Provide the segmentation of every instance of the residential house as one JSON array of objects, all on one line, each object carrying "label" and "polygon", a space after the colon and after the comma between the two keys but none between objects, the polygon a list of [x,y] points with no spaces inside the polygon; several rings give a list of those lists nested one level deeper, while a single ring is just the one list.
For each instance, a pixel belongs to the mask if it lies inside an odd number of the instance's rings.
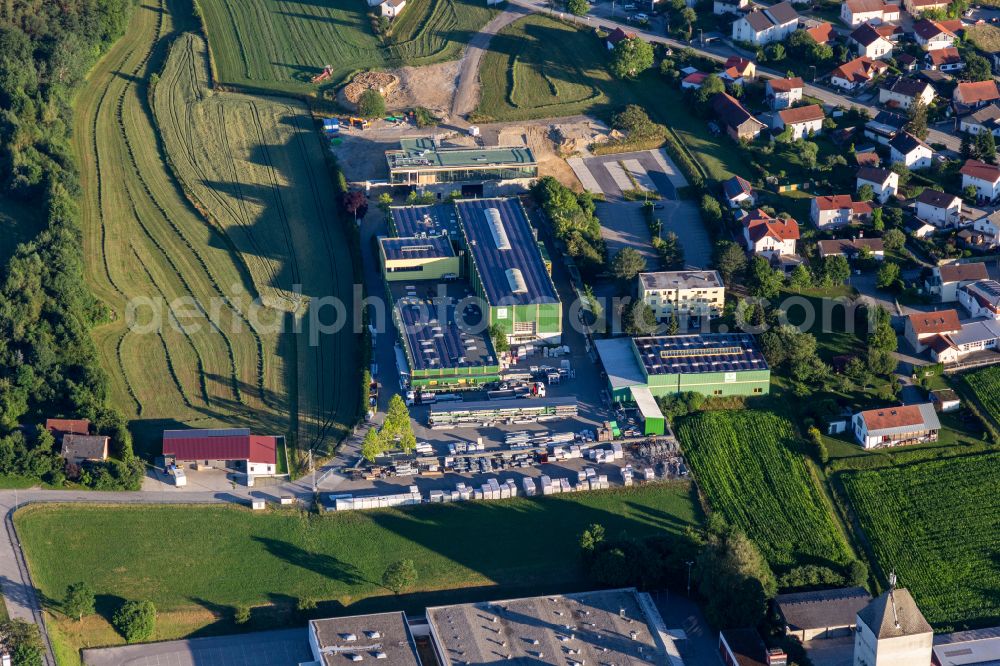
[{"label": "residential house", "polygon": [[723,193],[730,208],[736,209],[744,207],[744,204],[752,206],[755,202],[755,197],[751,183],[745,179],[739,176],[734,176],[722,182],[722,187]]},{"label": "residential house", "polygon": [[854,45],[857,55],[874,59],[890,57],[894,48],[894,44],[869,23],[864,23],[857,27],[849,36],[850,42]]},{"label": "residential house", "polygon": [[958,112],[971,111],[995,102],[1000,101],[1000,86],[993,80],[977,82],[959,82],[953,91],[953,101]]},{"label": "residential house", "polygon": [[917,353],[921,353],[928,348],[932,339],[942,335],[957,333],[961,328],[957,311],[953,309],[933,312],[921,312],[908,315],[905,321],[904,336]]},{"label": "residential house", "polygon": [[800,237],[799,224],[793,218],[776,218],[772,217],[762,210],[759,209],[747,216],[743,223],[743,233],[747,250],[753,254],[771,258],[794,255],[797,241]]},{"label": "residential house", "polygon": [[725,127],[728,135],[736,140],[754,140],[767,125],[757,119],[737,100],[726,93],[718,93],[713,97],[712,102],[713,109],[716,115]]},{"label": "residential house", "polygon": [[787,108],[802,100],[803,90],[803,81],[801,77],[793,77],[795,78],[772,79],[768,79],[765,84],[765,94],[770,106],[774,110],[778,110]]},{"label": "residential house", "polygon": [[958,226],[962,211],[962,201],[960,197],[929,188],[923,190],[915,201],[915,213],[916,217],[937,227],[942,228]]},{"label": "residential house", "polygon": [[[878,666],[930,664],[932,659],[933,641],[933,630],[924,618],[909,592],[902,588],[890,588],[858,613],[853,652],[854,664]],[[936,432],[932,438],[927,436],[912,438],[917,441],[936,441]]]},{"label": "residential house", "polygon": [[904,225],[912,236],[919,239],[925,239],[933,237],[938,230],[935,226],[927,223],[914,217],[914,218],[905,221]]},{"label": "residential house", "polygon": [[797,140],[802,138],[821,134],[825,117],[822,107],[816,104],[804,106],[784,109],[777,112],[775,116],[776,129],[783,130],[790,129],[792,139]]},{"label": "residential house", "polygon": [[752,628],[741,628],[739,629],[727,629],[719,633],[718,652],[724,666],[752,666],[783,665],[788,663],[788,656],[781,648],[767,648],[756,629]]},{"label": "residential house", "polygon": [[636,37],[636,33],[631,33],[625,32],[621,27],[617,27],[609,33],[605,39],[606,46],[608,50],[613,50],[618,43],[627,39],[631,39]]},{"label": "residential house", "polygon": [[955,302],[959,300],[959,289],[974,282],[990,279],[985,264],[977,262],[978,263],[952,264],[936,266],[931,269],[931,274],[925,281],[925,291],[940,302]]},{"label": "residential house", "polygon": [[908,120],[906,116],[888,111],[884,110],[878,112],[874,118],[865,123],[864,136],[870,139],[874,140],[883,145],[888,145],[891,141],[902,129],[907,124]]},{"label": "residential house", "polygon": [[884,203],[897,194],[898,190],[898,174],[889,169],[873,167],[860,167],[856,174],[856,186],[858,190],[864,185],[868,185],[871,187],[875,197],[879,202]]},{"label": "residential house", "polygon": [[406,0],[384,0],[379,6],[380,8],[381,16],[394,19],[394,18],[398,17],[406,5]]},{"label": "residential house", "polygon": [[1000,136],[1000,104],[995,102],[981,108],[974,112],[959,119],[959,130],[974,135],[986,132],[990,132],[995,136]]},{"label": "residential house", "polygon": [[[1000,323],[993,319],[981,319],[962,324],[961,329],[958,333],[942,336],[931,346],[931,357],[935,362],[947,364],[956,363],[970,354],[987,350],[996,350],[1000,344]],[[947,411],[942,401],[940,411]]]},{"label": "residential house", "polygon": [[979,201],[994,201],[1000,197],[1000,167],[985,163],[978,160],[968,159],[960,170],[963,189],[972,185],[976,190]]},{"label": "residential house", "polygon": [[828,196],[818,196],[813,198],[811,204],[811,218],[814,224],[821,229],[832,228],[865,221],[871,218],[873,207],[867,202],[853,201],[851,195],[847,194]]},{"label": "residential house", "polygon": [[750,0],[714,0],[713,5],[713,14],[718,15],[734,14],[739,15],[747,11],[750,5]]},{"label": "residential house", "polygon": [[162,453],[167,464],[186,465],[193,464],[231,471],[244,475],[248,486],[252,486],[256,478],[264,476],[275,476],[277,468],[277,437],[252,435],[248,429],[192,429],[188,430],[164,430],[162,442]]},{"label": "residential house", "polygon": [[953,72],[958,71],[964,68],[964,62],[960,53],[957,48],[958,47],[950,46],[929,51],[925,57],[925,62],[927,69],[945,72]]},{"label": "residential house", "polygon": [[954,33],[939,22],[928,19],[920,19],[913,24],[912,28],[914,39],[924,50],[928,51],[950,47],[954,46],[957,37]]},{"label": "residential house", "polygon": [[99,435],[67,434],[63,436],[60,454],[68,463],[80,465],[86,462],[104,462],[108,457],[109,436]]},{"label": "residential house", "polygon": [[880,167],[882,163],[881,158],[873,146],[856,148],[854,156],[855,161],[859,167]]},{"label": "residential house", "polygon": [[[852,427],[856,439],[866,450],[876,448],[924,443],[937,441],[941,423],[931,402],[912,405],[905,405],[862,411],[852,417]],[[872,661],[867,663],[875,664],[879,662]]]},{"label": "residential house", "polygon": [[880,0],[847,0],[841,4],[840,18],[847,25],[853,27],[866,23],[878,23],[898,21],[900,17],[900,7]]},{"label": "residential house", "polygon": [[834,38],[835,34],[834,26],[831,23],[823,22],[805,29],[807,33],[813,40],[819,44],[826,44]]},{"label": "residential house", "polygon": [[980,216],[974,221],[972,230],[975,232],[975,242],[973,244],[983,249],[990,249],[1000,245],[1000,210],[988,215]]},{"label": "residential house", "polygon": [[673,315],[679,316],[714,317],[720,316],[724,308],[724,284],[718,272],[714,271],[675,271],[642,273],[638,274],[639,298],[652,309],[659,322]]},{"label": "residential house", "polygon": [[931,166],[934,152],[929,145],[906,131],[901,131],[889,142],[890,150],[890,159],[892,163],[902,163],[911,170],[926,168]]},{"label": "residential house", "polygon": [[906,77],[888,77],[879,88],[879,102],[887,106],[909,110],[916,102],[921,102],[926,106],[931,104],[935,96],[935,90],[929,83]]},{"label": "residential house", "polygon": [[908,72],[916,71],[918,67],[918,61],[916,57],[908,53],[900,53],[895,59],[898,67],[901,71]]},{"label": "residential house", "polygon": [[87,419],[67,419],[51,418],[46,420],[45,429],[49,431],[58,442],[67,434],[88,435],[90,430],[90,421]]},{"label": "residential house", "polygon": [[774,607],[780,617],[785,628],[785,635],[794,637],[804,644],[810,640],[851,636],[856,623],[856,613],[866,606],[873,598],[863,587],[851,587],[782,594],[777,595],[774,600]]},{"label": "residential house", "polygon": [[756,79],[756,71],[755,64],[751,60],[737,56],[732,56],[727,59],[724,65],[724,70],[719,76],[724,80],[732,84],[737,84],[744,85]]},{"label": "residential house", "polygon": [[732,37],[734,41],[750,43],[757,46],[784,40],[798,28],[799,16],[791,4],[787,0],[768,7],[754,8],[733,23],[732,32]]},{"label": "residential house", "polygon": [[875,60],[866,56],[862,56],[840,65],[831,72],[831,85],[850,91],[869,85],[874,79],[885,72],[888,68],[887,64],[879,60]]},{"label": "residential house", "polygon": [[904,0],[903,5],[908,13],[915,17],[920,16],[924,11],[933,10],[946,10],[949,5],[951,0]]},{"label": "residential house", "polygon": [[958,301],[969,314],[970,318],[982,318],[1000,322],[1000,283],[991,279],[984,279],[962,285],[958,290]]},{"label": "residential house", "polygon": [[699,89],[702,85],[709,74],[700,71],[696,71],[686,75],[681,82],[681,89]]},{"label": "residential house", "polygon": [[865,253],[880,262],[885,259],[884,242],[882,238],[854,238],[851,239],[821,240],[817,242],[818,256],[823,259],[829,256],[843,256],[851,261]]}]

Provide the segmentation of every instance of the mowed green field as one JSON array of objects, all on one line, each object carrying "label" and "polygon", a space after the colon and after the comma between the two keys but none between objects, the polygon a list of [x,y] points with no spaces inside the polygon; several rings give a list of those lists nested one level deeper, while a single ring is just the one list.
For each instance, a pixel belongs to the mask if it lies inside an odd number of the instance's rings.
[{"label": "mowed green field", "polygon": [[310,83],[310,78],[321,72],[326,64],[333,67],[333,75],[327,84],[340,82],[352,73],[363,69],[430,64],[457,58],[467,42],[497,12],[474,0],[409,0],[395,24],[391,41],[384,45],[372,31],[367,13],[371,10],[363,0],[199,0],[220,82],[248,87],[305,94],[315,93],[320,87]]},{"label": "mowed green field", "polygon": [[[323,610],[358,613],[357,601],[376,595],[396,608],[461,598],[501,598],[506,594],[537,594],[585,586],[578,568],[578,536],[590,523],[602,523],[610,535],[682,534],[688,527],[701,525],[702,518],[689,483],[673,483],[534,499],[430,505],[400,509],[318,515],[289,511],[272,511],[261,514],[234,507],[37,505],[18,511],[15,521],[35,583],[54,609],[69,583],[87,580],[102,599],[151,599],[162,613],[157,638],[170,638],[196,631],[185,618],[205,607],[230,618],[234,606],[272,604],[293,606],[299,596],[324,601]],[[414,560],[420,577],[412,592],[458,590],[395,600],[378,583],[387,565],[401,557]],[[63,632],[74,632],[75,619],[59,622]],[[461,588],[482,588],[462,597]],[[109,632],[92,631],[108,640]]]},{"label": "mowed green field", "polygon": [[763,411],[716,411],[697,414],[680,421],[676,432],[694,472],[700,488],[714,511],[720,512],[729,523],[741,529],[756,543],[771,565],[779,569],[798,564],[843,564],[850,559],[848,546],[832,515],[832,509],[796,449],[797,445],[791,423],[785,418]]},{"label": "mowed green field", "polygon": [[655,121],[669,126],[697,157],[711,178],[721,180],[750,170],[746,157],[737,145],[725,137],[711,136],[704,118],[696,117],[685,104],[680,90],[669,84],[654,69],[646,72],[635,81],[619,81],[608,72],[609,54],[603,42],[591,32],[537,13],[515,21],[493,38],[480,66],[480,103],[470,118],[479,121],[512,121],[588,114],[606,119],[629,104],[641,104]]},{"label": "mowed green field", "polygon": [[[294,434],[300,445],[333,444],[357,415],[355,337],[350,333],[318,337],[318,345],[308,345],[308,324],[298,333],[288,324],[296,314],[309,322],[309,298],[324,296],[350,297],[353,272],[346,234],[337,224],[332,189],[320,141],[303,106],[285,101],[214,95],[203,88],[206,69],[204,51],[192,37],[181,37],[155,92],[155,118],[149,104],[148,76],[163,69],[172,39],[194,23],[187,2],[163,0],[138,6],[126,34],[96,67],[78,101],[75,133],[83,180],[84,242],[88,283],[114,313],[114,321],[94,331],[99,351],[112,379],[115,403],[130,414],[140,453],[156,452],[161,430],[171,427],[245,426],[265,434]],[[302,284],[302,299],[288,296],[292,284]]]},{"label": "mowed green field", "polygon": [[911,591],[927,620],[939,629],[994,625],[1000,618],[1000,501],[1000,453],[919,463],[891,468],[843,473],[840,477],[884,575],[895,570],[900,584]]}]

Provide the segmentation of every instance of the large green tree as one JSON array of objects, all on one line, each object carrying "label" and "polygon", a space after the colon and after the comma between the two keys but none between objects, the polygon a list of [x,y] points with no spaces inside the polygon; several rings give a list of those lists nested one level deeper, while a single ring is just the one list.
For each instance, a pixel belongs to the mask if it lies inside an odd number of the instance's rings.
[{"label": "large green tree", "polygon": [[647,265],[646,259],[634,247],[623,247],[615,256],[611,263],[611,272],[614,278],[622,282],[629,282],[635,279],[638,274],[646,269]]},{"label": "large green tree", "polygon": [[146,641],[153,637],[156,625],[156,609],[151,601],[126,601],[113,616],[112,623],[125,639],[130,643]]},{"label": "large green tree", "polygon": [[95,611],[95,594],[92,588],[86,582],[78,582],[68,586],[63,605],[64,612],[69,616],[81,621],[84,615],[92,615]]},{"label": "large green tree", "polygon": [[619,41],[615,46],[612,52],[610,70],[615,77],[622,79],[633,79],[654,64],[654,55],[653,46],[637,37],[631,37]]},{"label": "large green tree", "polygon": [[409,559],[401,559],[390,564],[384,572],[382,578],[382,585],[387,589],[398,595],[416,583],[418,576],[416,568],[413,561]]}]

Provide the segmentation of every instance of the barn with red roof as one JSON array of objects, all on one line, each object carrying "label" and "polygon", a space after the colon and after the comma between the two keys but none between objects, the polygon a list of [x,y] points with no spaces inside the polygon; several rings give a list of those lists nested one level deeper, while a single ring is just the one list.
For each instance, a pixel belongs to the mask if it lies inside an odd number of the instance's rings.
[{"label": "barn with red roof", "polygon": [[187,430],[167,430],[163,432],[163,457],[167,465],[206,467],[224,470],[245,476],[249,485],[253,486],[255,478],[273,476],[277,473],[278,438],[273,436],[252,435],[249,429],[191,429]]}]

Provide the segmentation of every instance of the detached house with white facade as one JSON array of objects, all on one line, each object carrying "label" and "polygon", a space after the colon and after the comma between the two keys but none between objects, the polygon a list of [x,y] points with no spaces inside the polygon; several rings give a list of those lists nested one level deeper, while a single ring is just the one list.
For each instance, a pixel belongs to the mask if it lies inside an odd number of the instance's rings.
[{"label": "detached house with white facade", "polygon": [[869,85],[879,76],[888,70],[888,65],[884,62],[866,56],[862,56],[845,63],[841,64],[831,72],[831,85],[850,91]]},{"label": "detached house with white facade", "polygon": [[751,253],[769,258],[794,255],[796,250],[796,243],[800,237],[799,224],[793,218],[773,218],[764,211],[759,209],[746,218],[743,225],[744,239],[747,248]]},{"label": "detached house with white facade", "polygon": [[889,107],[898,108],[909,110],[916,102],[921,102],[926,106],[931,104],[935,97],[935,92],[933,87],[930,83],[906,77],[888,77],[879,87],[879,102]]},{"label": "detached house with white facade", "polygon": [[775,129],[783,131],[788,129],[793,140],[820,134],[822,130],[825,117],[822,107],[816,104],[780,110],[775,115]]},{"label": "detached house with white facade", "polygon": [[892,163],[901,163],[912,170],[930,167],[932,163],[933,151],[927,143],[904,131],[898,134],[889,142],[890,150],[890,158]]},{"label": "detached house with white facade", "polygon": [[897,194],[898,190],[898,174],[889,169],[865,166],[859,168],[856,174],[856,184],[857,190],[866,185],[871,187],[875,197],[879,202],[884,203]]},{"label": "detached house with white facade", "polygon": [[880,0],[847,0],[841,4],[840,18],[847,25],[853,27],[869,22],[876,23],[891,22],[900,20],[900,7]]},{"label": "detached house with white facade", "polygon": [[960,197],[932,189],[924,189],[915,201],[915,213],[916,217],[939,228],[958,226],[962,211],[962,201]]},{"label": "detached house with white facade", "polygon": [[950,47],[954,47],[957,37],[954,32],[950,30],[937,21],[926,19],[920,19],[913,24],[913,29],[914,39],[924,50],[928,51]]},{"label": "detached house with white facade", "polygon": [[754,9],[735,21],[732,28],[732,37],[735,41],[746,42],[759,46],[778,41],[783,41],[797,29],[800,17],[790,2],[784,1],[769,7],[763,7]]},{"label": "detached house with white facade", "polygon": [[870,202],[854,201],[849,194],[828,196],[817,196],[812,199],[810,212],[812,221],[820,229],[833,228],[866,221],[870,219],[873,209]]},{"label": "detached house with white facade", "polygon": [[971,186],[976,189],[978,200],[992,202],[1000,197],[1000,167],[976,160],[968,159],[960,170],[962,177],[962,188]]},{"label": "detached house with white facade", "polygon": [[963,264],[950,264],[932,267],[930,276],[925,282],[924,287],[926,291],[938,301],[950,303],[958,301],[960,288],[978,281],[987,280],[989,277],[985,264],[979,262]]},{"label": "detached house with white facade", "polygon": [[895,45],[886,37],[881,34],[875,27],[868,23],[864,23],[856,28],[849,36],[849,40],[853,45],[858,56],[865,56],[875,59],[890,57]]},{"label": "detached house with white facade", "polygon": [[804,83],[801,77],[792,77],[794,78],[774,79],[768,79],[765,84],[765,95],[770,105],[773,110],[778,110],[790,107],[802,100]]},{"label": "detached house with white facade", "polygon": [[[941,426],[932,402],[913,405],[904,405],[864,411],[855,414],[852,420],[852,426],[855,437],[865,450],[893,446],[917,444],[937,441]],[[901,664],[910,662],[890,662]],[[877,664],[873,661],[864,663]]]}]

